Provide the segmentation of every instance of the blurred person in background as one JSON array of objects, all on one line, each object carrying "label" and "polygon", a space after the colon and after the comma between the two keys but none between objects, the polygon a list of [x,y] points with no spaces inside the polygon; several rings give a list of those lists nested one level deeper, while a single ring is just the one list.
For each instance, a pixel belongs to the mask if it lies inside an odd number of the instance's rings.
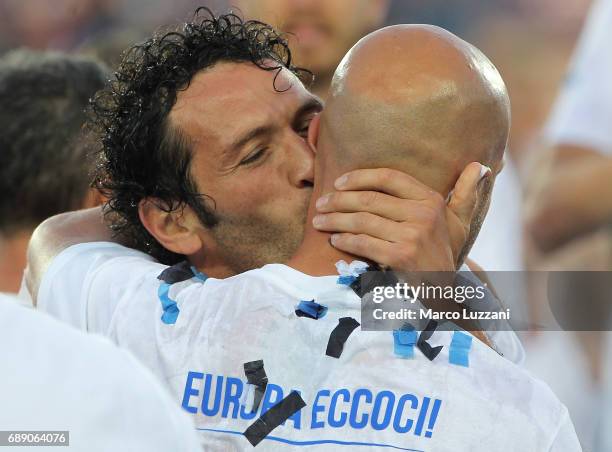
[{"label": "blurred person in background", "polygon": [[335,69],[346,52],[363,36],[381,26],[385,20],[389,5],[389,0],[234,0],[229,3],[238,7],[247,17],[263,21],[286,33],[293,51],[297,65],[307,68],[315,74],[314,84],[310,87],[311,91],[321,97],[325,95]]},{"label": "blurred person in background", "polygon": [[112,27],[115,21],[113,9],[115,0],[26,0],[3,0],[0,4],[0,54],[3,48],[24,47],[42,50],[50,49],[63,50],[72,50],[90,36]]},{"label": "blurred person in background", "polygon": [[535,204],[531,210],[527,225],[538,248],[545,253],[552,252],[584,234],[609,225],[612,218],[612,100],[612,54],[609,50],[609,45],[612,41],[612,0],[599,0],[594,6],[574,59],[573,65],[545,131],[545,139],[552,148],[549,155],[552,160],[550,171],[539,190],[532,200]]},{"label": "blurred person in background", "polygon": [[43,53],[22,50],[9,53],[0,59],[0,130],[0,240],[0,292],[17,293],[26,263],[26,248],[32,232],[40,222],[58,213],[97,205],[100,201],[97,193],[89,189],[90,161],[87,156],[87,141],[81,133],[89,98],[104,85],[107,74],[105,67],[93,60],[56,53]]},{"label": "blurred person in background", "polygon": [[[610,225],[612,216],[612,61],[609,45],[612,41],[612,0],[598,0],[594,4],[575,54],[571,69],[545,129],[544,138],[549,150],[538,155],[539,161],[532,168],[526,207],[526,228],[529,234],[531,267],[537,269],[595,271],[609,271],[612,267]],[[608,324],[600,328],[593,326],[591,331],[545,333],[534,339],[527,365],[538,375],[547,380],[569,408],[584,446],[588,450],[612,450],[612,436],[604,437],[612,420],[610,393],[612,375],[611,338],[609,332],[600,331],[610,328],[610,313],[608,308],[601,316]],[[591,298],[574,288],[570,302],[580,302],[576,316],[584,316],[588,310],[596,309]],[[560,361],[573,363],[559,377],[558,367]],[[609,303],[610,293],[598,295]],[[575,278],[578,274],[567,273],[567,279]]]}]

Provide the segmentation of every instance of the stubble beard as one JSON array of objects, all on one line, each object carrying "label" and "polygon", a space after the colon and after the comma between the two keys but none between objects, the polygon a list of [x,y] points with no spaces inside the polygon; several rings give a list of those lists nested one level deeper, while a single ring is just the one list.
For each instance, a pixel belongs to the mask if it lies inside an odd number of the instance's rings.
[{"label": "stubble beard", "polygon": [[218,215],[218,224],[211,229],[212,233],[223,256],[224,263],[237,274],[272,263],[283,263],[288,261],[298,249],[303,239],[307,210],[305,206],[300,213],[288,219],[274,219],[257,215],[240,216],[232,217]]}]

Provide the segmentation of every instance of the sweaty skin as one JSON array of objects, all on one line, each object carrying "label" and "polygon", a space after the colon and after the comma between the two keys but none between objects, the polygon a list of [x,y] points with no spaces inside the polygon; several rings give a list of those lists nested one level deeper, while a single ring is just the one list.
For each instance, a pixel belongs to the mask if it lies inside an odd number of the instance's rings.
[{"label": "sweaty skin", "polygon": [[[390,168],[410,173],[415,179],[413,192],[408,194],[415,202],[413,209],[404,209],[400,215],[412,217],[415,224],[423,223],[428,209],[422,209],[428,200],[435,204],[446,198],[464,169],[473,161],[491,167],[495,175],[501,168],[501,162],[509,134],[510,110],[509,98],[503,81],[493,64],[476,48],[443,29],[427,25],[398,25],[385,28],[366,36],[353,47],[339,65],[333,79],[325,111],[321,114],[315,165],[315,184],[313,200],[323,195],[330,212],[334,206],[334,180],[347,171],[368,168]],[[346,254],[335,252],[328,242],[329,236],[309,227],[302,247],[292,262],[308,273],[315,270],[320,274],[325,274],[320,264],[323,251],[327,259],[326,271],[332,270],[336,258],[347,258]],[[465,226],[468,236],[457,263],[462,263],[476,237],[487,209],[494,177],[490,177],[481,187],[473,215],[458,214],[471,222]],[[449,270],[441,260],[418,268],[421,270]],[[322,231],[333,231],[332,222],[326,226],[316,226]],[[313,219],[316,207],[311,204],[309,219]],[[316,250],[316,256],[310,259],[308,250]],[[455,189],[450,209],[459,194]],[[430,234],[429,239],[441,236]],[[406,221],[405,217],[395,221]]]}]

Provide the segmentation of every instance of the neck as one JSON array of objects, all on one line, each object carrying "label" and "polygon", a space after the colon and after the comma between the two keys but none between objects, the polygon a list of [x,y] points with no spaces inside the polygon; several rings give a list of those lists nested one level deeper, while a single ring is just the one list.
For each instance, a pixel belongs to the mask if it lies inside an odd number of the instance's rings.
[{"label": "neck", "polygon": [[31,231],[23,231],[7,237],[0,237],[0,292],[17,293],[20,287],[24,270],[27,263],[26,253],[29,240],[31,236]]},{"label": "neck", "polygon": [[[330,242],[331,233],[322,232],[316,229],[312,225],[312,220],[317,213],[315,205],[316,201],[320,196],[332,192],[333,188],[325,189],[315,186],[308,211],[304,236],[302,243],[294,255],[287,263],[287,265],[303,273],[313,276],[322,276],[333,275],[337,273],[335,263],[342,259],[349,263],[354,260],[364,260],[363,258],[341,251],[333,247]],[[327,187],[333,187],[331,183],[324,186]]]},{"label": "neck", "polygon": [[[223,259],[216,259],[208,254],[206,258],[202,255],[198,254],[198,255],[187,256],[187,260],[199,271],[212,278],[223,279],[236,275],[238,272],[227,264]],[[217,253],[209,253],[213,256],[217,256]]]}]

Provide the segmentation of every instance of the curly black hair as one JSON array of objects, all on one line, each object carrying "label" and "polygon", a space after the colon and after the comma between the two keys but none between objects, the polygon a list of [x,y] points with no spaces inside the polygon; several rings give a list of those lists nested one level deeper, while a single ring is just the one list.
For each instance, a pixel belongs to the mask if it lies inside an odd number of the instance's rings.
[{"label": "curly black hair", "polygon": [[207,8],[201,7],[196,10],[193,20],[176,30],[158,34],[141,44],[135,45],[125,52],[114,79],[105,89],[98,93],[92,102],[91,127],[100,137],[99,161],[94,176],[93,185],[108,197],[106,211],[112,229],[132,246],[148,253],[163,263],[173,264],[185,258],[165,249],[152,237],[140,221],[138,210],[140,201],[145,198],[157,199],[159,207],[167,211],[174,211],[188,205],[195,211],[204,226],[215,227],[217,220],[214,211],[214,201],[199,193],[190,173],[192,154],[191,143],[178,127],[170,125],[168,118],[179,91],[186,89],[197,72],[221,62],[249,62],[264,70],[277,72],[286,67],[303,80],[309,72],[293,65],[290,51],[285,38],[269,25],[258,21],[246,21],[232,13],[216,16]]}]

